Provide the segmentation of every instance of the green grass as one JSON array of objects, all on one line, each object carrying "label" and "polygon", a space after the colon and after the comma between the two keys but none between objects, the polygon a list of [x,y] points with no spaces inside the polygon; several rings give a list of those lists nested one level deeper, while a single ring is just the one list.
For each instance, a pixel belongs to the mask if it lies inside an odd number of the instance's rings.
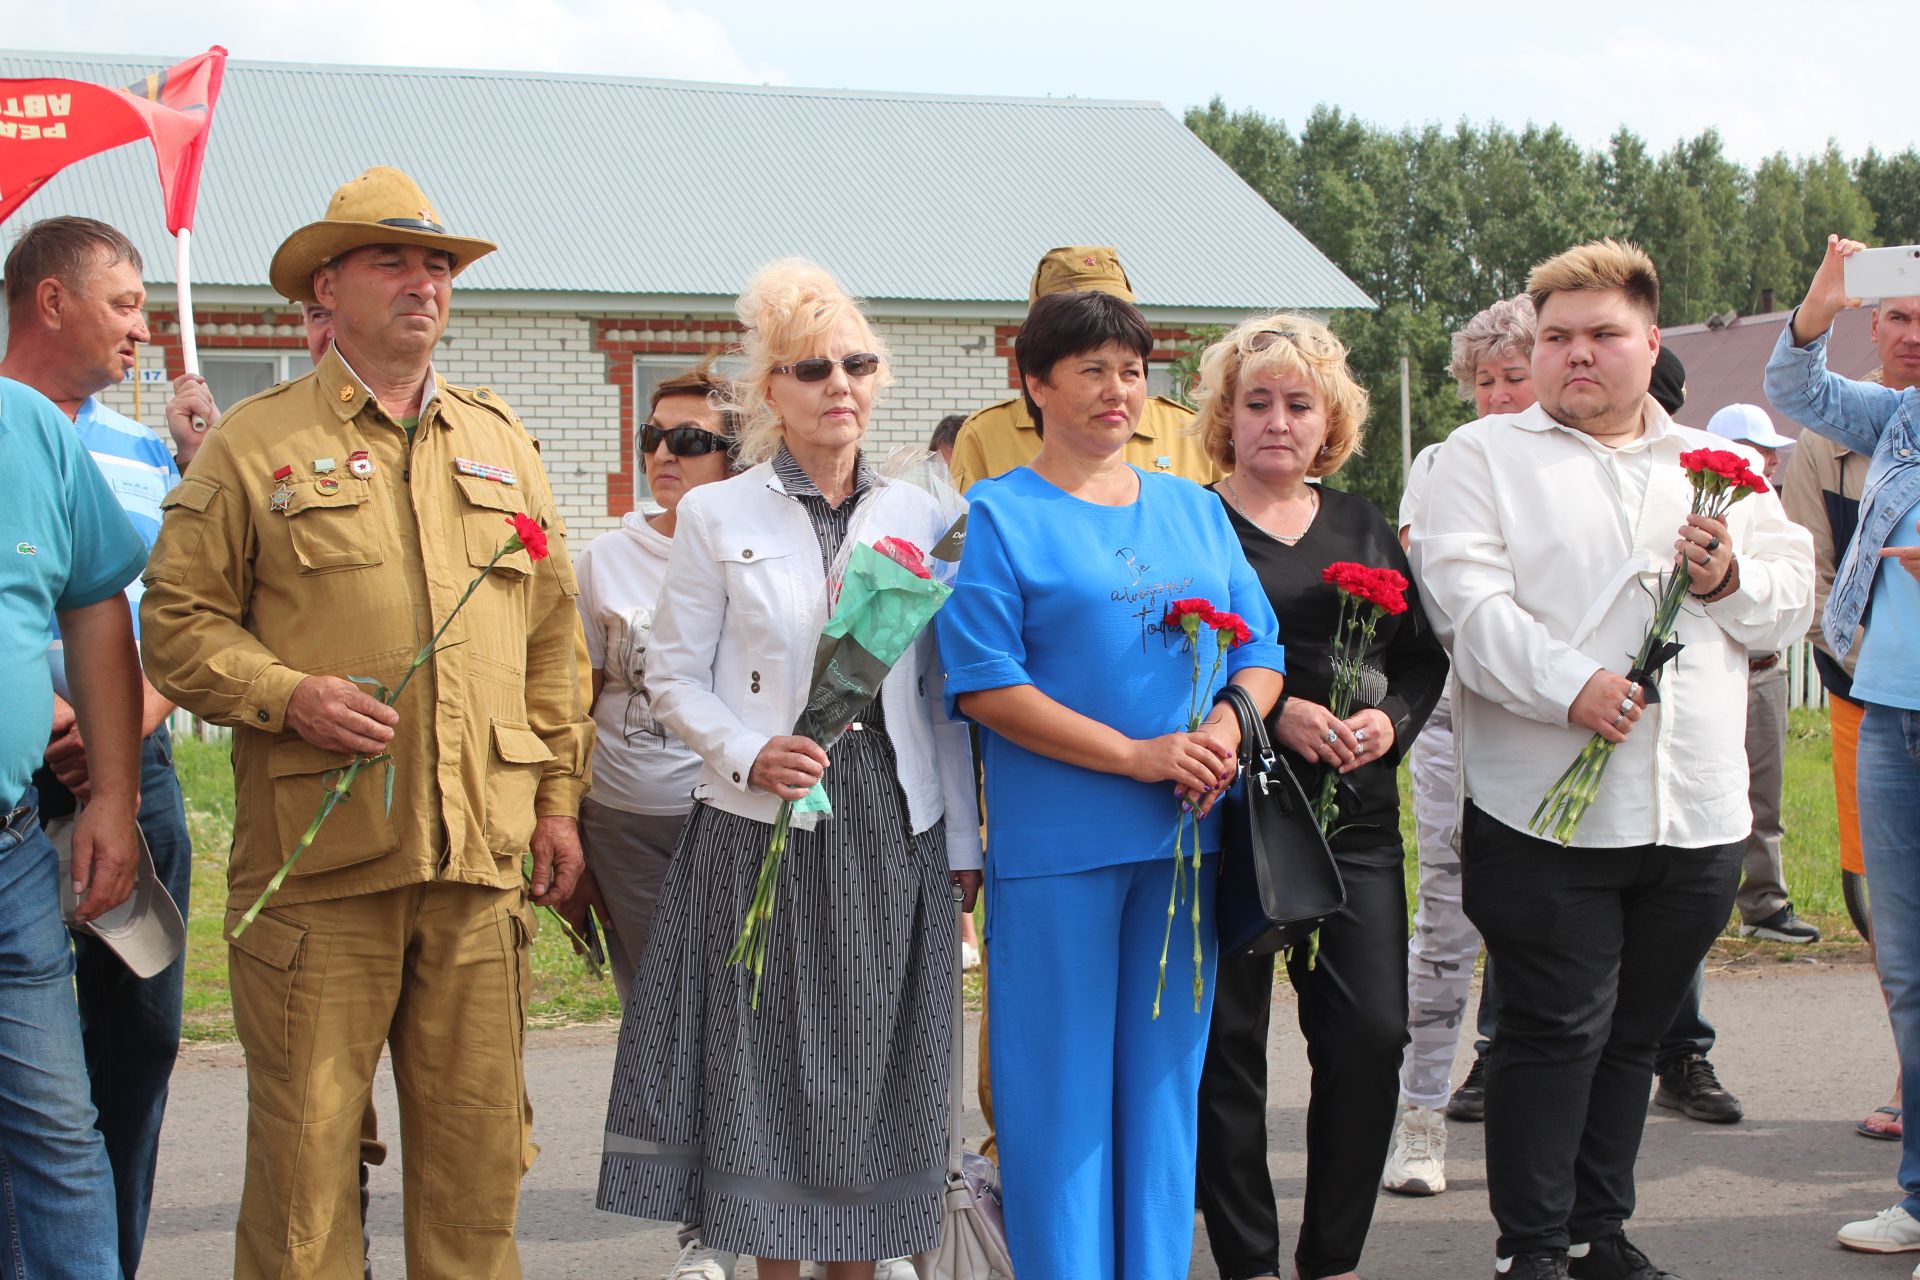
[{"label": "green grass", "polygon": [[[229,1040],[234,1035],[226,981],[226,947],[222,935],[225,871],[233,818],[232,782],[226,745],[176,738],[176,762],[187,803],[188,821],[195,851],[192,908],[189,922],[184,1035],[192,1040]],[[1840,887],[1829,732],[1824,710],[1791,712],[1785,775],[1785,874],[1797,911],[1820,927],[1826,939],[1812,950],[1828,954],[1861,948],[1846,913]],[[535,1026],[554,1026],[617,1019],[620,1007],[610,977],[592,977],[555,922],[543,912],[532,963],[535,981],[530,1018]],[[1791,957],[1808,954],[1809,949],[1741,940],[1733,935],[1733,920],[1722,948],[1731,955]],[[1409,853],[1406,869],[1410,910],[1418,884],[1408,778],[1401,768],[1402,826]],[[968,1002],[978,1007],[978,972],[967,978]]]}]

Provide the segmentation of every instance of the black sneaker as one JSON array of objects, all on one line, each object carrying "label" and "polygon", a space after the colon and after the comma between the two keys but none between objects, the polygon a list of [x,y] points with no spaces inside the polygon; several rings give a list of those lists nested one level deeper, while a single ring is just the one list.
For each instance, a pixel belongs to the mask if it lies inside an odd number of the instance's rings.
[{"label": "black sneaker", "polygon": [[1659,1085],[1655,1095],[1655,1105],[1679,1111],[1690,1118],[1707,1123],[1730,1124],[1742,1120],[1743,1112],[1740,1100],[1721,1084],[1711,1063],[1704,1055],[1690,1054],[1659,1071]]},{"label": "black sneaker", "polygon": [[1485,1112],[1485,1058],[1483,1054],[1477,1054],[1466,1077],[1452,1095],[1446,1107],[1447,1117],[1454,1120],[1472,1123],[1483,1122]]},{"label": "black sneaker", "polygon": [[1574,1280],[1682,1280],[1676,1274],[1662,1269],[1648,1259],[1645,1254],[1626,1239],[1622,1231],[1590,1244],[1585,1255],[1570,1258],[1566,1274]]},{"label": "black sneaker", "polygon": [[1793,944],[1805,944],[1820,941],[1821,934],[1818,928],[1797,916],[1792,905],[1789,901],[1772,914],[1754,923],[1740,925],[1738,931],[1741,937],[1751,937]]},{"label": "black sneaker", "polygon": [[1565,1280],[1569,1275],[1567,1255],[1563,1251],[1521,1254],[1496,1262],[1495,1280]]}]

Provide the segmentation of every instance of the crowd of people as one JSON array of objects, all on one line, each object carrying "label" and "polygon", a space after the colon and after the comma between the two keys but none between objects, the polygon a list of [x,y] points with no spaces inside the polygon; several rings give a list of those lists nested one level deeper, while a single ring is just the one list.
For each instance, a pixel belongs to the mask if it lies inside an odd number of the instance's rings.
[{"label": "crowd of people", "polygon": [[[223,932],[249,1091],[236,1276],[367,1276],[367,1167],[385,1160],[371,1084],[384,1050],[398,1086],[408,1275],[517,1276],[518,1187],[537,1152],[523,1059],[536,905],[606,952],[622,1006],[596,1205],[680,1228],[672,1280],[727,1280],[745,1255],[768,1280],[906,1278],[949,1229],[963,968],[985,968],[979,1083],[1014,1272],[1025,1280],[1163,1280],[1188,1273],[1196,1207],[1223,1280],[1357,1278],[1378,1192],[1443,1194],[1448,1120],[1485,1122],[1491,1273],[1523,1280],[1671,1277],[1627,1238],[1647,1096],[1700,1121],[1738,1121],[1701,1005],[1704,956],[1736,910],[1743,934],[1807,943],[1780,865],[1785,652],[1814,622],[1834,730],[1842,847],[1872,884],[1873,942],[1901,1065],[1920,1050],[1920,667],[1920,461],[1908,390],[1920,382],[1920,298],[1881,301],[1879,386],[1824,367],[1853,241],[1834,240],[1767,366],[1767,398],[1806,430],[1778,481],[1720,515],[1697,513],[1681,456],[1716,448],[1769,475],[1790,443],[1753,404],[1683,427],[1684,371],[1660,344],[1655,264],[1613,240],[1572,246],[1456,333],[1452,373],[1480,416],[1416,458],[1395,520],[1337,483],[1362,444],[1370,399],[1325,323],[1283,311],[1244,320],[1200,354],[1188,407],[1147,393],[1155,337],[1113,249],[1062,247],[1041,258],[1015,345],[1020,396],[941,424],[914,458],[880,456],[869,425],[894,371],[882,334],[830,273],[800,258],[771,262],[743,286],[737,373],[708,360],[655,384],[634,442],[652,502],[573,552],[535,443],[498,394],[450,385],[433,368],[457,275],[495,246],[448,230],[412,178],[373,168],[278,249],[269,275],[305,317],[315,371],[224,410],[191,375],[175,384],[165,443],[100,402],[147,340],[139,253],[118,230],[81,217],[34,223],[6,256],[0,454],[19,496],[0,511],[0,630],[20,679],[0,685],[0,1275],[96,1279],[137,1274],[181,1009],[190,850],[165,721],[175,706],[232,730],[235,814]],[[1298,776],[1338,798],[1328,844],[1345,902],[1284,957],[1222,950],[1215,929],[1224,799],[1237,776],[1245,702]],[[946,596],[825,735],[799,730],[834,667],[815,658],[861,552],[879,548]],[[1267,1161],[1268,1028],[1282,962],[1307,1048],[1306,1177],[1289,1261]],[[1900,1203],[1838,1232],[1850,1249],[1920,1251],[1920,1137],[1903,1131],[1905,1073],[1861,1132],[1901,1141]],[[1338,563],[1398,574],[1407,601],[1344,655]],[[1535,808],[1590,739],[1612,760],[1575,832],[1539,835]],[[1685,660],[1626,668],[1669,581]],[[1397,769],[1412,768],[1419,886],[1410,939]],[[1454,1058],[1484,946],[1479,1044],[1457,1089]]]}]

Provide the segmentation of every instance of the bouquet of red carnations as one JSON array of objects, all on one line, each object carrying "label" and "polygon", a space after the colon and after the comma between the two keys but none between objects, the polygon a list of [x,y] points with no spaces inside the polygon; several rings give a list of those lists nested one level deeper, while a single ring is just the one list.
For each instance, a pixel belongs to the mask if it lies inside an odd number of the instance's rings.
[{"label": "bouquet of red carnations", "polygon": [[[1528,826],[1534,834],[1568,846],[1597,795],[1615,744],[1596,732],[1543,798]],[[1732,505],[1752,493],[1766,493],[1767,484],[1738,453],[1701,448],[1680,454],[1680,464],[1688,473],[1692,489],[1691,513],[1722,521]],[[1684,560],[1677,554],[1672,571],[1662,576],[1662,584],[1653,617],[1627,678],[1643,688],[1648,706],[1658,702],[1658,678],[1661,668],[1680,653],[1682,645],[1674,639],[1677,618],[1688,593],[1690,578]]]},{"label": "bouquet of red carnations", "polygon": [[[1405,576],[1392,569],[1372,568],[1353,562],[1333,562],[1322,571],[1322,581],[1337,587],[1341,603],[1331,650],[1332,681],[1327,707],[1337,719],[1346,720],[1357,706],[1375,706],[1385,695],[1385,678],[1363,661],[1383,617],[1407,612],[1406,594],[1409,584]],[[1337,791],[1340,776],[1329,767],[1311,804],[1322,835],[1330,838],[1338,812]]]},{"label": "bouquet of red carnations", "polygon": [[[1198,729],[1207,707],[1202,701],[1203,690],[1211,691],[1229,650],[1251,640],[1250,627],[1236,614],[1216,610],[1204,597],[1175,600],[1162,619],[1163,628],[1184,632],[1192,663],[1189,711],[1183,726],[1188,733]],[[1167,958],[1174,919],[1184,889],[1188,891],[1193,932],[1193,991],[1195,1012],[1200,1010],[1203,993],[1201,930],[1199,898],[1200,852],[1197,814],[1192,804],[1184,801],[1176,823],[1174,872],[1152,1016],[1158,1017],[1166,979]],[[1200,674],[1202,631],[1210,633],[1215,641],[1212,668],[1203,686]],[[1184,836],[1192,824],[1191,885],[1188,881],[1189,867],[1184,849]]]}]

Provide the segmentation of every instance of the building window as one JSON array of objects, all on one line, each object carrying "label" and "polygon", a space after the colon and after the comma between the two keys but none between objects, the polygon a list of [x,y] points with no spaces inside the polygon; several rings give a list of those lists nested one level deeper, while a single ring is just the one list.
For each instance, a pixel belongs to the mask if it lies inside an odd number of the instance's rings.
[{"label": "building window", "polygon": [[1171,361],[1153,360],[1147,364],[1147,391],[1149,396],[1172,397],[1174,389],[1173,365]]},{"label": "building window", "polygon": [[312,370],[313,364],[306,350],[236,352],[203,350],[201,355],[202,371],[216,404],[223,412],[240,401],[284,381],[302,376]]},{"label": "building window", "polygon": [[[670,355],[649,354],[633,356],[634,418],[626,445],[632,456],[636,507],[651,511],[658,510],[647,488],[644,463],[638,452],[638,434],[649,414],[653,390],[660,382],[695,367],[703,357],[695,355]],[[724,377],[735,378],[744,374],[747,366],[743,355],[730,353],[719,357],[715,370]]]}]

